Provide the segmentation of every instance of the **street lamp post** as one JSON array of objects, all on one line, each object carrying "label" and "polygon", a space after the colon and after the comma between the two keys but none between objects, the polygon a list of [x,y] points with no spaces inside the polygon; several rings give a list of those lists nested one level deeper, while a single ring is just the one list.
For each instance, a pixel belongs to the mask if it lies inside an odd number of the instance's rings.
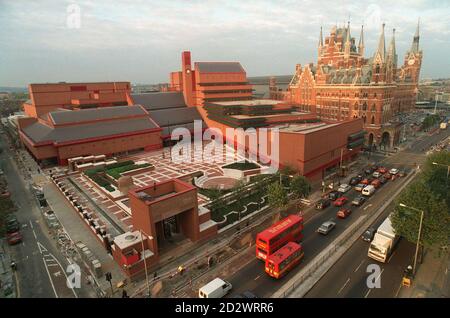
[{"label": "street lamp post", "polygon": [[420,218],[419,228],[416,246],[415,256],[414,260],[413,269],[413,275],[415,275],[416,271],[417,258],[418,256],[419,245],[421,234],[423,221],[424,215],[424,211],[408,206],[402,203],[398,204],[402,207],[410,209],[421,213]]},{"label": "street lamp post", "polygon": [[150,286],[148,277],[147,262],[146,264],[145,250],[143,238],[143,234],[145,234],[149,240],[153,239],[153,237],[148,235],[143,231],[140,228],[141,239],[142,255],[144,263],[145,272],[147,289],[148,289],[148,294],[150,297],[151,293]]}]

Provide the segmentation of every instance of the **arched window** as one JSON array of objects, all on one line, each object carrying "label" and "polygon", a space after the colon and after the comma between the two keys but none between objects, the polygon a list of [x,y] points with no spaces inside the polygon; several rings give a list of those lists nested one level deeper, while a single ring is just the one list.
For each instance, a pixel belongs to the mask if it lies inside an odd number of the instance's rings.
[{"label": "arched window", "polygon": [[372,116],[371,123],[373,126],[375,123],[375,118],[376,117]]},{"label": "arched window", "polygon": [[363,111],[366,111],[367,109],[367,104],[365,101],[363,104]]}]

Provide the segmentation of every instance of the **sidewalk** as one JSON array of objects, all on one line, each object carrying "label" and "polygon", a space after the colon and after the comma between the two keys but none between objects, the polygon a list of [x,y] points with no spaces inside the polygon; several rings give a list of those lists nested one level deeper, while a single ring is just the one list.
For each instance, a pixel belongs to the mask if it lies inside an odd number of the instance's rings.
[{"label": "sidewalk", "polygon": [[[126,279],[126,277],[112,257],[103,246],[87,228],[85,224],[80,219],[75,211],[67,202],[61,194],[52,183],[48,183],[44,188],[45,196],[49,205],[55,213],[70,238],[74,243],[81,242],[87,246],[88,248],[101,263],[103,273],[110,272],[112,273],[112,283],[114,288],[120,282]],[[110,292],[110,285],[103,275],[103,276],[96,279],[103,291]],[[126,286],[127,291],[134,286]],[[119,296],[116,290],[116,297]]]},{"label": "sidewalk", "polygon": [[7,247],[6,245],[7,243],[0,239],[0,298],[17,298],[14,274],[10,266],[11,259],[8,253]]},{"label": "sidewalk", "polygon": [[450,254],[447,252],[439,257],[435,251],[427,251],[424,257],[423,263],[419,265],[415,278],[413,279],[410,287],[401,287],[397,296],[399,298],[446,298],[450,297],[450,281],[449,277],[450,261]]}]

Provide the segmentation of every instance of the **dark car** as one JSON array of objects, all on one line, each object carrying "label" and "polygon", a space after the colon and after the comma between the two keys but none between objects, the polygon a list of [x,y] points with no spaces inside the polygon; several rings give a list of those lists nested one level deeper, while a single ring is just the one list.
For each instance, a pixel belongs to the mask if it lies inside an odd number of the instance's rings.
[{"label": "dark car", "polygon": [[354,206],[360,206],[366,201],[365,197],[361,196],[357,196],[356,198],[352,200],[351,204]]},{"label": "dark car", "polygon": [[364,170],[364,174],[367,175],[373,174],[372,173],[372,169],[368,168]]},{"label": "dark car", "polygon": [[250,291],[246,291],[241,294],[245,297],[243,298],[251,299],[258,298],[255,294]]},{"label": "dark car", "polygon": [[399,171],[398,174],[399,177],[403,177],[407,175],[407,173],[405,169],[403,169]]},{"label": "dark car", "polygon": [[379,180],[381,184],[385,184],[388,180],[383,176],[382,176],[379,178],[377,179]]},{"label": "dark car", "polygon": [[249,291],[246,291],[241,294],[237,294],[232,296],[231,298],[241,298],[252,299],[259,298],[256,295]]},{"label": "dark car", "polygon": [[320,210],[324,209],[330,205],[330,200],[323,198],[325,199],[320,199],[316,204],[315,208],[319,210]]},{"label": "dark car", "polygon": [[20,229],[20,224],[17,220],[17,219],[6,220],[6,231],[7,233],[11,233],[18,232]]},{"label": "dark car", "polygon": [[328,199],[332,201],[334,201],[343,195],[342,194],[342,193],[337,191],[333,191],[328,194]]},{"label": "dark car", "polygon": [[361,237],[364,241],[369,242],[371,242],[375,234],[376,230],[375,228],[370,227],[363,233]]},{"label": "dark car", "polygon": [[356,177],[352,177],[349,182],[350,185],[354,186],[358,184],[362,179],[361,177],[357,176]]}]

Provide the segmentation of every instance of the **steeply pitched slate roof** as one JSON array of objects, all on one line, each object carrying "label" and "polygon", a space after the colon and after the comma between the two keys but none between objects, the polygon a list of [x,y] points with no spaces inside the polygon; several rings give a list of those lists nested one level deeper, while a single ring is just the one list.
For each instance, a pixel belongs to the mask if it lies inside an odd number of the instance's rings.
[{"label": "steeply pitched slate roof", "polygon": [[72,111],[58,111],[50,112],[49,115],[52,119],[55,124],[56,125],[74,123],[79,123],[91,121],[115,119],[139,115],[146,115],[145,111],[142,107],[136,106],[115,106],[111,107],[105,107]]},{"label": "steeply pitched slate roof", "polygon": [[158,92],[156,93],[149,93],[135,94],[131,94],[133,101],[136,104],[142,105],[145,109],[150,110],[154,110],[172,108],[182,107],[186,107],[186,106],[182,92]]},{"label": "steeply pitched slate roof", "polygon": [[91,138],[98,138],[127,133],[139,132],[141,131],[158,128],[148,117],[144,117],[140,118],[119,120],[113,120],[104,122],[100,125],[97,123],[90,123],[73,126],[66,126],[53,128],[38,122],[24,128],[23,131],[34,143],[49,142],[54,142],[58,143],[74,141]]},{"label": "steeply pitched slate roof", "polygon": [[198,69],[200,72],[209,73],[238,73],[245,72],[245,71],[239,62],[196,62],[195,65]]}]

